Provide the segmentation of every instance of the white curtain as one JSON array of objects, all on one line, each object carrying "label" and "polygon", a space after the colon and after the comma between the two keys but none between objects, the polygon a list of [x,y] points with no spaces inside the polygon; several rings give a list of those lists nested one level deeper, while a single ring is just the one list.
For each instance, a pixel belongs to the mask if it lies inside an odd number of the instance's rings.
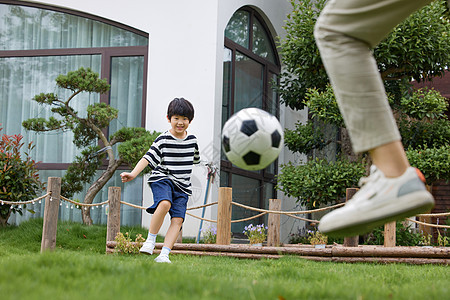
[{"label": "white curtain", "polygon": [[[3,134],[23,134],[25,145],[32,141],[36,147],[30,154],[37,161],[45,163],[69,163],[81,152],[72,144],[73,136],[71,132],[58,133],[54,132],[44,133],[27,132],[22,126],[23,121],[30,118],[47,118],[53,114],[47,105],[41,106],[31,99],[37,94],[53,92],[65,101],[72,91],[56,88],[55,80],[58,75],[79,69],[80,67],[89,68],[100,74],[102,67],[102,55],[76,55],[20,57],[2,56],[3,50],[24,50],[131,46],[148,45],[147,38],[107,24],[72,15],[42,9],[12,5],[0,4],[0,121]],[[112,57],[111,62],[111,78],[110,105],[119,109],[119,118],[111,124],[110,134],[125,126],[141,126],[141,121],[144,61],[144,56],[132,56],[128,57]],[[95,198],[94,204],[107,200],[107,187],[113,185],[122,187],[122,200],[135,204],[142,204],[142,179],[137,180],[131,184],[127,184],[125,188],[120,181],[120,172],[117,172],[108,184]],[[84,93],[76,96],[71,106],[83,116],[86,110],[87,105],[99,102],[99,95]],[[122,208],[121,224],[136,225],[140,224],[141,210],[127,206]],[[23,217],[17,214],[10,217],[10,223],[17,224],[31,217],[43,217],[43,202],[26,207],[36,213],[26,212]],[[64,202],[60,209],[60,220],[81,221],[81,212]],[[90,212],[95,223],[106,223],[106,214],[105,207],[98,207]],[[46,181],[49,176],[63,177],[65,170],[40,170],[41,180]],[[73,197],[82,202],[86,193],[81,193]]]}]

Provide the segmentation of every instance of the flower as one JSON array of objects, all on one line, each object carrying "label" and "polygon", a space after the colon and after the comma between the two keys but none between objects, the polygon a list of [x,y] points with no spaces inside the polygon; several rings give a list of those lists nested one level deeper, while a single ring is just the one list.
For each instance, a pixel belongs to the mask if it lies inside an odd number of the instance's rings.
[{"label": "flower", "polygon": [[245,226],[243,233],[249,238],[250,244],[256,244],[264,242],[267,236],[267,232],[265,231],[269,228],[263,224],[258,224],[260,225],[253,226],[253,224],[249,224],[251,225]]},{"label": "flower", "polygon": [[212,225],[207,228],[202,228],[201,233],[202,231],[203,237],[203,239],[204,243],[209,244],[214,244],[216,243],[217,233],[217,228],[214,226]]},{"label": "flower", "polygon": [[145,240],[142,236],[141,234],[137,234],[134,243],[132,241],[130,236],[128,232],[124,234],[120,232],[116,235],[115,240],[117,243],[115,247],[116,251],[116,252],[124,254],[138,254],[140,248]]},{"label": "flower", "polygon": [[328,238],[327,236],[319,231],[314,231],[308,230],[308,239],[311,244],[312,245],[327,244]]}]

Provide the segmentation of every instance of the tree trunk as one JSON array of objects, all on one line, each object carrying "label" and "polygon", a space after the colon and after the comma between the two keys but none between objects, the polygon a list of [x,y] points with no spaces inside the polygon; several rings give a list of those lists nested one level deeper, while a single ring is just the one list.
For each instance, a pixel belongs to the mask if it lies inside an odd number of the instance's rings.
[{"label": "tree trunk", "polygon": [[7,222],[10,216],[12,211],[11,212],[11,208],[9,205],[9,210],[7,214],[5,215],[0,215],[0,227],[5,227],[7,226]]},{"label": "tree trunk", "polygon": [[359,155],[355,154],[353,150],[349,134],[347,129],[343,127],[340,132],[341,148],[342,154],[343,152],[347,158],[348,156],[349,161],[353,162],[358,160],[359,159]]},{"label": "tree trunk", "polygon": [[[123,159],[118,159],[120,160],[115,161],[109,165],[107,169],[102,174],[89,188],[84,199],[84,204],[92,204],[95,197],[100,190],[104,187],[106,183],[110,180],[114,173],[121,164]],[[89,226],[93,224],[92,219],[90,215],[90,208],[86,206],[82,208],[82,220],[84,224]]]}]

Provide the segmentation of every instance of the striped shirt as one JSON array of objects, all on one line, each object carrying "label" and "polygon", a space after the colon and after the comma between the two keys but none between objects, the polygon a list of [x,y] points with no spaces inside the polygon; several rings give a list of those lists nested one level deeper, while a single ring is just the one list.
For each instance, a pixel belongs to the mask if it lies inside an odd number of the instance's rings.
[{"label": "striped shirt", "polygon": [[193,164],[198,164],[200,160],[199,150],[196,137],[189,133],[184,139],[180,139],[173,136],[169,131],[166,131],[157,137],[148,151],[144,156],[152,170],[152,172],[148,181],[150,183],[165,179],[169,179],[186,194],[191,195],[191,182],[190,182]]}]

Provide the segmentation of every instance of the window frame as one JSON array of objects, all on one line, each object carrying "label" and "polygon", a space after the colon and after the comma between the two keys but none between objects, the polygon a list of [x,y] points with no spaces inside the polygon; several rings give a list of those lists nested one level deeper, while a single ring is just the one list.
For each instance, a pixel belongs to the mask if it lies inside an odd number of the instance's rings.
[{"label": "window frame", "polygon": [[[275,42],[269,29],[266,23],[256,11],[249,7],[243,7],[236,11],[245,11],[249,13],[249,49],[224,36],[224,47],[229,49],[232,52],[230,84],[230,100],[228,101],[229,113],[228,118],[235,113],[234,109],[235,105],[235,79],[236,69],[235,64],[236,52],[240,52],[263,66],[263,99],[262,108],[267,111],[268,107],[267,100],[269,97],[269,93],[272,93],[270,86],[272,74],[279,75],[281,71],[280,61]],[[276,184],[275,177],[278,171],[277,160],[275,163],[274,173],[270,173],[264,169],[258,172],[249,171],[235,167],[230,161],[221,159],[220,168],[221,172],[227,173],[227,186],[232,188],[232,175],[244,176],[249,178],[258,180],[260,182],[259,195],[260,202],[258,206],[263,207],[265,199],[264,196],[265,191],[263,187],[264,183]],[[276,64],[256,54],[252,51],[253,45],[253,25],[255,17],[263,27],[266,32],[272,47]],[[277,94],[276,105],[276,117],[279,118],[280,102]],[[274,187],[272,196],[267,198],[276,197],[276,190]],[[264,220],[260,216],[259,221]]]},{"label": "window frame", "polygon": [[[47,49],[25,50],[0,50],[0,58],[21,57],[67,56],[76,55],[101,55],[101,67],[100,78],[105,78],[110,85],[111,81],[111,62],[113,57],[119,57],[144,56],[142,99],[141,122],[141,126],[145,128],[148,68],[148,45],[143,46],[100,47],[82,48],[67,48]],[[53,11],[89,19],[122,29],[144,37],[149,38],[149,34],[135,28],[87,13],[44,4],[9,0],[0,0],[0,4],[28,7]],[[72,163],[49,163],[41,162],[37,164],[37,169],[42,170],[66,170]],[[110,90],[106,93],[100,95],[100,102],[109,104],[110,98]],[[105,160],[100,168],[102,170],[107,168],[107,161]],[[119,169],[126,169],[128,166],[120,166]]]}]

